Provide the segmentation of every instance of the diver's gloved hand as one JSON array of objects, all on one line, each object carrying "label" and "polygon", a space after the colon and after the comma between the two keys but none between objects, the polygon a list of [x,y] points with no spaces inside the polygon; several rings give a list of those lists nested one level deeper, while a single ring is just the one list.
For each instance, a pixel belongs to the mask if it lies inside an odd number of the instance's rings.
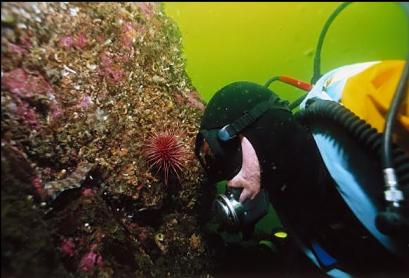
[{"label": "diver's gloved hand", "polygon": [[242,165],[241,169],[237,175],[227,182],[227,186],[235,188],[243,188],[239,201],[242,202],[249,198],[253,200],[260,190],[260,168],[258,159],[255,151],[253,147],[247,138],[241,135],[242,161]]}]

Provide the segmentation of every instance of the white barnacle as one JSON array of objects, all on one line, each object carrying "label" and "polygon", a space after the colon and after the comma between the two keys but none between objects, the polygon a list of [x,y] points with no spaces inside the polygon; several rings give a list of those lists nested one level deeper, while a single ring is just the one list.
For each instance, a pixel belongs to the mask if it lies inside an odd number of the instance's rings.
[{"label": "white barnacle", "polygon": [[77,16],[79,9],[80,8],[76,7],[74,8],[70,8],[70,15],[74,17],[75,16]]},{"label": "white barnacle", "polygon": [[63,68],[67,71],[71,73],[77,74],[77,72],[65,65],[63,65]]},{"label": "white barnacle", "polygon": [[108,118],[108,116],[105,111],[99,108],[97,108],[96,112],[96,116],[97,120],[102,121],[106,121]]},{"label": "white barnacle", "polygon": [[33,3],[32,6],[33,11],[37,14],[40,14],[41,12],[42,11],[38,8],[37,4]]},{"label": "white barnacle", "polygon": [[55,62],[56,60],[59,64],[60,63],[62,62],[59,57],[59,53],[57,51],[54,55]]},{"label": "white barnacle", "polygon": [[112,43],[112,40],[110,39],[108,39],[101,45],[104,46],[108,45]]},{"label": "white barnacle", "polygon": [[93,64],[89,64],[87,61],[86,66],[89,70],[94,71],[97,67],[97,65]]},{"label": "white barnacle", "polygon": [[25,9],[21,8],[19,10],[18,8],[18,13],[22,16],[27,19],[31,19],[31,16]]},{"label": "white barnacle", "polygon": [[17,26],[17,28],[22,29],[27,29],[27,26],[23,23],[18,23]]}]

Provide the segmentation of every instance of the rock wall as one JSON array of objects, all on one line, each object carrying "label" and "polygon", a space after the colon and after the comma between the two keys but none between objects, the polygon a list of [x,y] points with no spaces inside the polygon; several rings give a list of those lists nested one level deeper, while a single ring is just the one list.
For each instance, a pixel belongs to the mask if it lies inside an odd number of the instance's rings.
[{"label": "rock wall", "polygon": [[1,70],[2,222],[2,277],[82,276],[117,277],[211,276],[214,265],[213,254],[202,228],[210,204],[203,186],[201,169],[193,155],[193,146],[201,112],[204,106],[186,74],[180,35],[176,26],[163,12],[162,7],[156,3],[2,3]]}]

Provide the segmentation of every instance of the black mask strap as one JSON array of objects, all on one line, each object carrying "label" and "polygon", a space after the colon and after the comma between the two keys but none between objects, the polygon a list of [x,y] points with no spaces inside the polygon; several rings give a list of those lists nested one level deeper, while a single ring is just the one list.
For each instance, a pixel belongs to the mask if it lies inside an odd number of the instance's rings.
[{"label": "black mask strap", "polygon": [[249,111],[245,111],[241,117],[231,123],[226,125],[217,132],[217,137],[222,141],[228,141],[236,137],[240,132],[253,123],[267,111],[272,108],[285,110],[290,111],[288,106],[288,102],[280,102],[279,98],[275,96],[271,96],[268,101],[262,102],[258,104],[253,108]]}]

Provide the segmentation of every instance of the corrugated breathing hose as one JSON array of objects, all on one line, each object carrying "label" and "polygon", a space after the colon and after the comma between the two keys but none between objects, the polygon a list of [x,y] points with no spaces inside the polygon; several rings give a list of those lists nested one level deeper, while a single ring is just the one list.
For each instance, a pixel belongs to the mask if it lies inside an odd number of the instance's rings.
[{"label": "corrugated breathing hose", "polygon": [[[299,122],[307,126],[320,120],[328,120],[344,129],[360,144],[369,151],[373,151],[381,158],[383,150],[383,134],[377,132],[377,130],[357,116],[347,108],[333,101],[318,99],[314,98],[307,101],[305,110],[301,110],[295,114]],[[407,216],[405,217],[401,212],[408,204],[402,203],[400,207],[395,209],[401,211],[396,211],[388,214],[388,220],[383,221],[382,217],[377,217],[377,226],[380,231],[387,234],[406,233],[406,236],[409,236],[409,222]],[[400,187],[407,199],[409,194],[409,155],[396,145],[393,145],[392,150],[393,163],[395,168]]]}]

